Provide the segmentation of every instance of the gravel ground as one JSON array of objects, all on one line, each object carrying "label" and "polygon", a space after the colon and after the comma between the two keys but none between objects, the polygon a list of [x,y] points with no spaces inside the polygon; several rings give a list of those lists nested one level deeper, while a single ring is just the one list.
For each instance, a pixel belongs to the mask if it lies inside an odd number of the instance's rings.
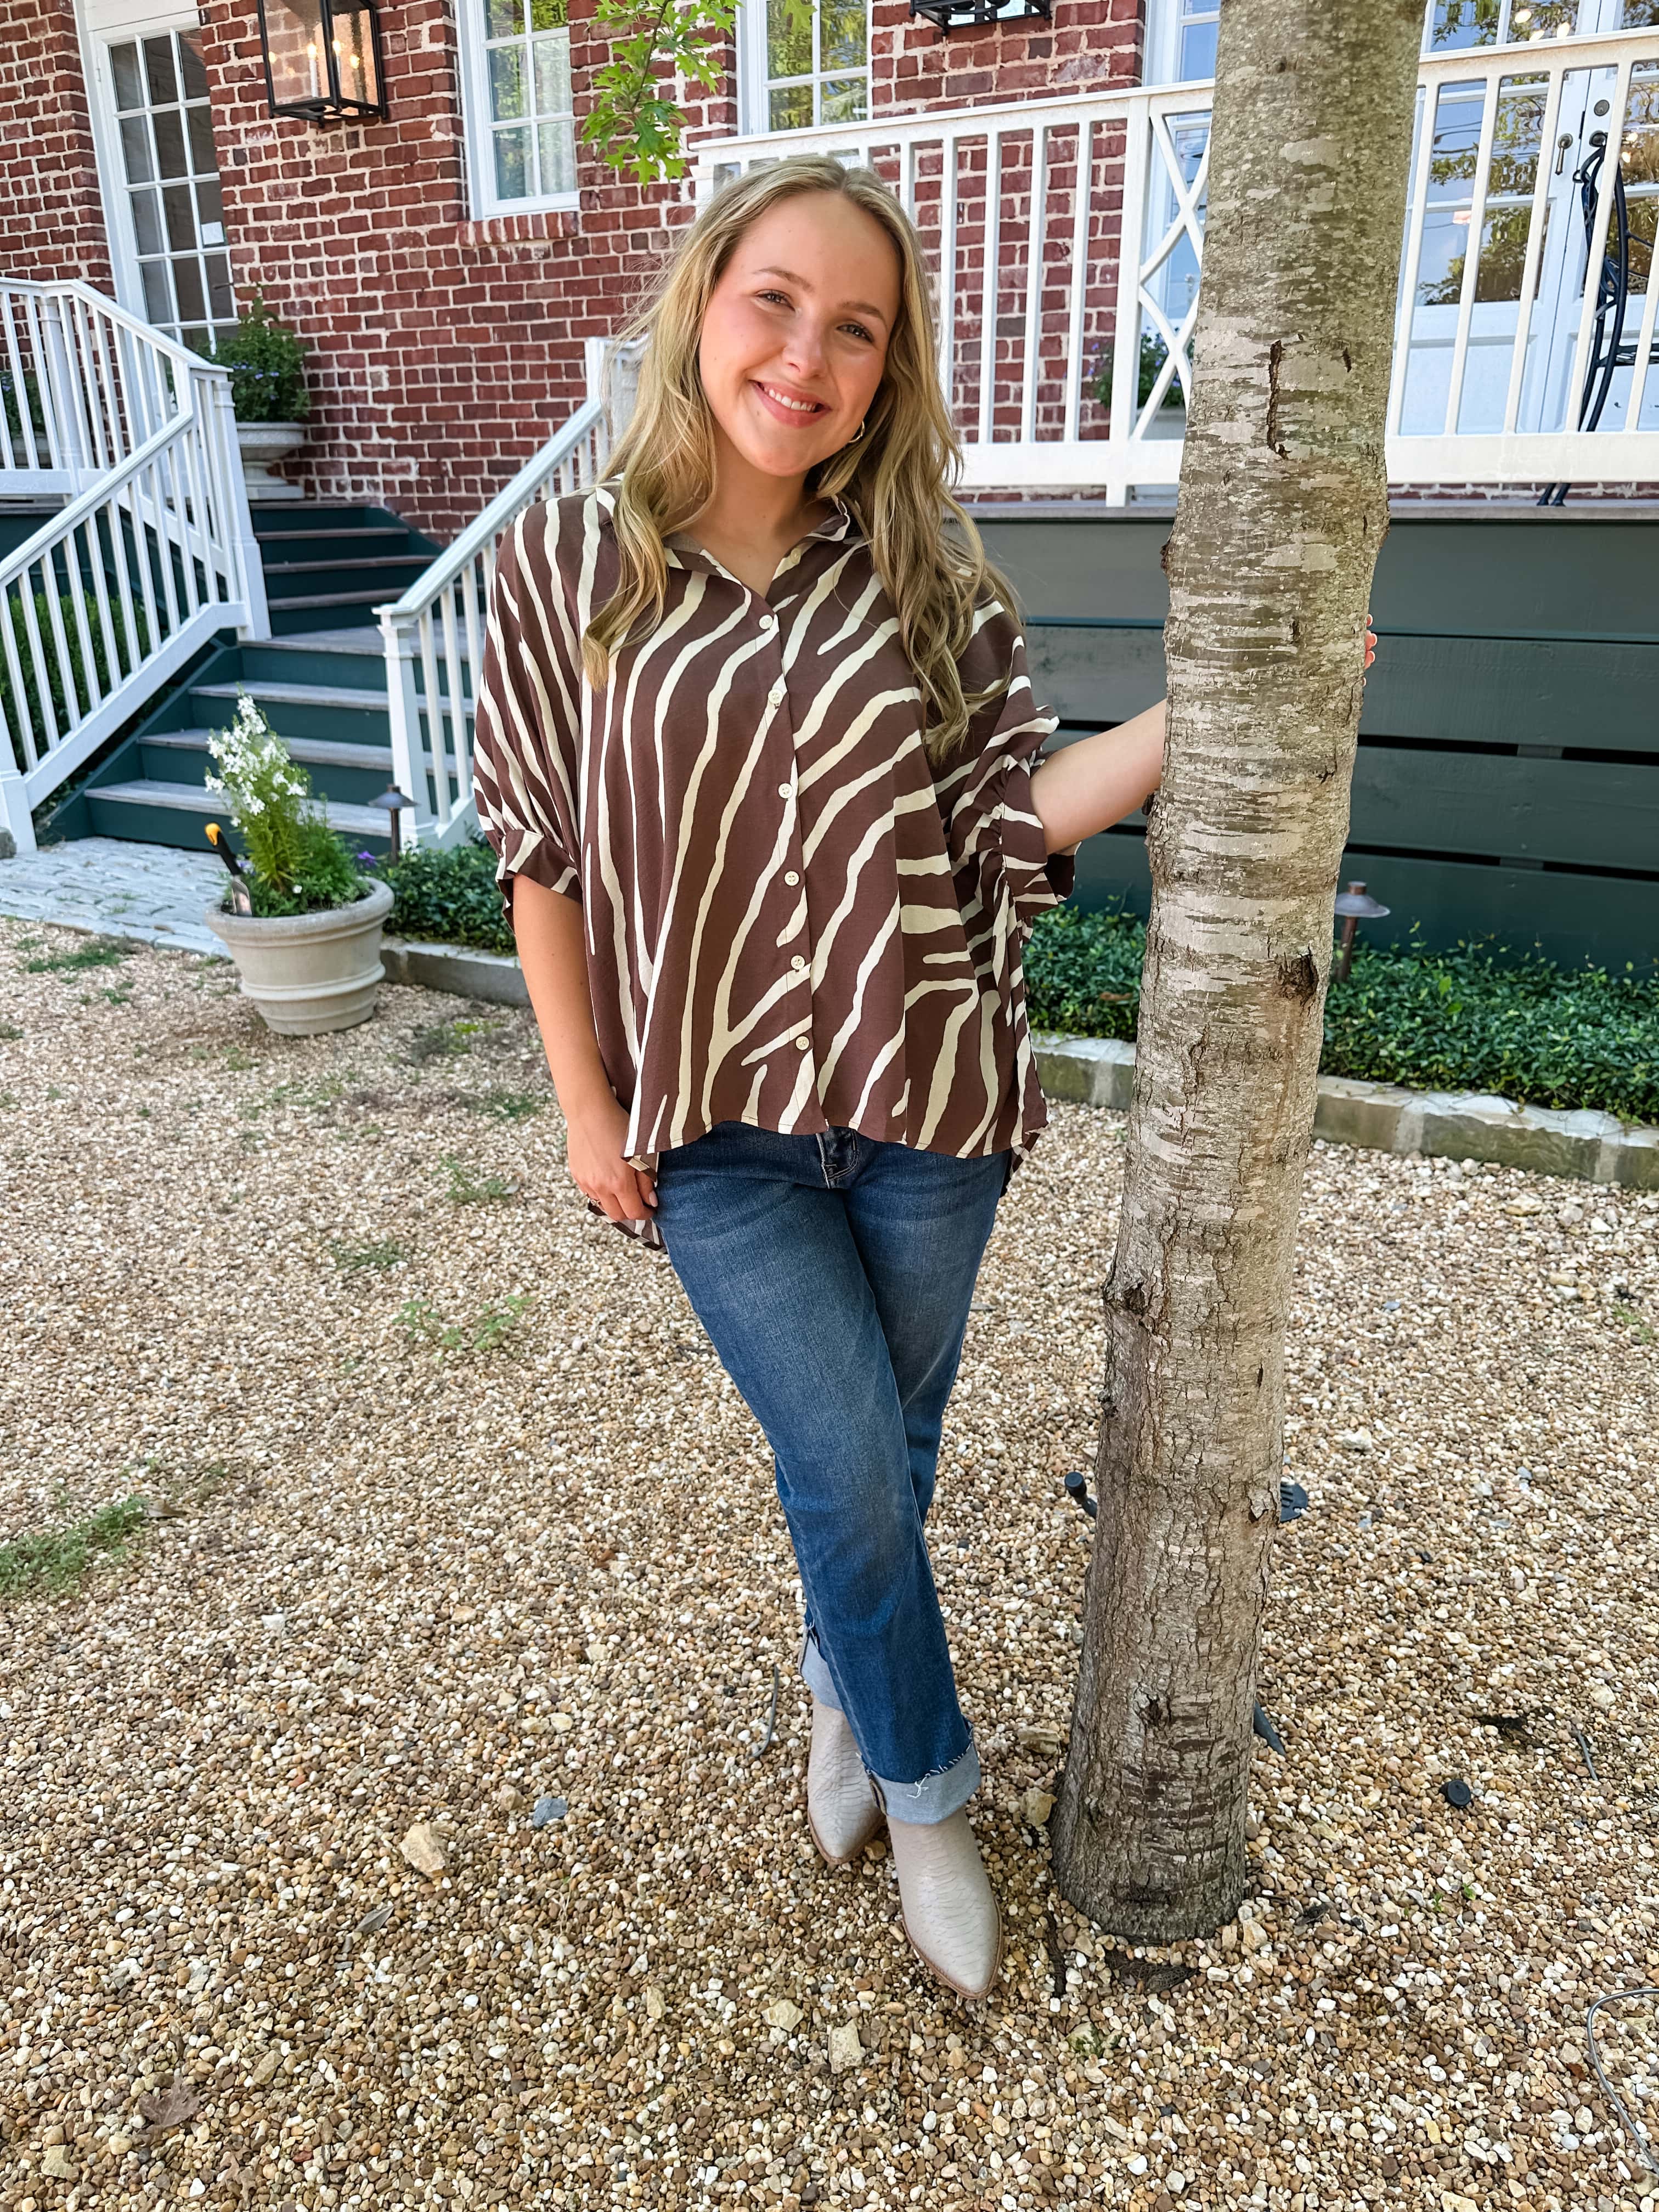
[{"label": "gravel ground", "polygon": [[[1313,1157],[1291,1341],[1290,1469],[1312,1501],[1279,1543],[1262,1691],[1285,1755],[1258,1748],[1249,1904],[1214,1942],[1128,1957],[1058,1897],[1041,1827],[1067,1721],[1088,1534],[1058,1479],[1089,1459],[1121,1121],[1066,1108],[1014,1184],[991,1250],[946,1442],[932,1546],[988,1782],[975,1810],[1011,1939],[1002,1983],[975,2012],[935,1989],[905,1949],[888,1855],[829,1875],[806,1838],[793,1569],[758,1432],[723,1380],[666,1266],[590,1221],[562,1171],[560,1129],[526,1016],[396,988],[358,1031],[296,1043],[267,1034],[220,966],[146,949],[103,967],[27,969],[87,940],[0,921],[0,1284],[9,1344],[0,1388],[0,1537],[43,1531],[139,1492],[153,1517],[72,1595],[11,1601],[0,1686],[0,2207],[667,2206],[1189,2206],[1633,2208],[1656,2200],[1588,2060],[1584,2015],[1595,1996],[1659,1980],[1659,1540],[1654,1525],[1659,1200],[1322,1147]],[[1607,2072],[1636,2111],[1659,2118],[1659,2011],[1645,1998],[1600,2014]]]}]

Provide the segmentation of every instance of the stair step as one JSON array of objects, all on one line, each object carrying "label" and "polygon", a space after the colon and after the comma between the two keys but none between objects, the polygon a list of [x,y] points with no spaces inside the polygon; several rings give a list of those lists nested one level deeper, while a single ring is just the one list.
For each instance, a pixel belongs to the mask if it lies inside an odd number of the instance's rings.
[{"label": "stair step", "polygon": [[[226,813],[226,797],[197,786],[146,780],[90,787],[85,795],[93,805],[106,802],[155,807],[207,817]],[[384,839],[387,833],[387,817],[384,811],[372,806],[318,800],[318,804],[331,826],[340,832]]]},{"label": "stair step", "polygon": [[[332,532],[313,527],[301,529],[262,531],[258,534],[260,546],[286,541],[308,539],[321,535],[331,535],[342,543],[348,542],[348,533],[338,532]],[[349,532],[349,542],[358,544],[367,539],[391,538],[401,544],[407,542],[409,532],[401,526],[366,526]]]},{"label": "stair step", "polygon": [[[384,664],[384,644],[378,629],[361,625],[357,627],[289,631],[259,642],[259,650],[291,650],[345,653],[359,658],[373,658]],[[403,658],[413,657],[413,641],[406,637],[399,644]]]},{"label": "stair step", "polygon": [[[273,596],[270,602],[271,612],[277,613],[313,608],[354,605],[370,607],[395,603],[389,596],[390,586],[374,590],[297,596]],[[331,563],[327,566],[348,565]]]},{"label": "stair step", "polygon": [[[266,562],[263,563],[266,578],[316,572],[337,572],[361,569],[410,568],[420,570],[430,566],[432,556],[418,552],[411,554],[368,556],[362,558],[331,557],[298,561]],[[283,604],[291,605],[299,603],[285,599]]]},{"label": "stair step", "polygon": [[191,697],[220,697],[234,701],[246,690],[257,700],[276,704],[386,711],[387,701],[386,691],[368,687],[334,687],[266,681],[255,678],[229,683],[190,686]]},{"label": "stair step", "polygon": [[[392,753],[390,744],[358,744],[334,740],[301,738],[286,739],[288,752],[295,760],[308,765],[354,769],[392,774]],[[201,729],[146,734],[141,741],[144,747],[205,752],[213,731]]]}]

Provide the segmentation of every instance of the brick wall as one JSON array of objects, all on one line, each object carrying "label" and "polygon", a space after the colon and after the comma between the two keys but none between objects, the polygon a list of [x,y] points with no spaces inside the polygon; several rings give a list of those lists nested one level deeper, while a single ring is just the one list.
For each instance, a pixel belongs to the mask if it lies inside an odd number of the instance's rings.
[{"label": "brick wall", "polygon": [[5,0],[0,37],[0,204],[4,210],[0,237],[0,271],[19,278],[78,277],[107,292],[112,280],[82,70],[70,0]]}]

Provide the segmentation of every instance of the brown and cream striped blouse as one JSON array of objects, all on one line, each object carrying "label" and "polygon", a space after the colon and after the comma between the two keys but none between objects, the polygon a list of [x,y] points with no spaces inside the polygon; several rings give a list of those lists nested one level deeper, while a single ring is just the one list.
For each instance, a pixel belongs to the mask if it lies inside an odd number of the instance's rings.
[{"label": "brown and cream striped blouse", "polygon": [[844,507],[797,544],[759,596],[684,535],[670,539],[667,604],[657,629],[620,652],[602,691],[583,679],[579,640],[616,583],[611,492],[604,488],[526,510],[501,545],[477,702],[475,777],[477,809],[510,913],[513,878],[520,874],[582,902],[590,989],[602,1062],[629,1120],[629,1154],[647,1162],[730,1119],[787,1133],[839,1127],[961,1157],[1028,1147],[1046,1118],[1027,1030],[1021,951],[1031,922],[1071,890],[1070,858],[1048,855],[1030,793],[1030,774],[1056,719],[1034,706],[1017,623],[988,600],[961,665],[969,696],[1006,679],[1006,691],[978,712],[961,750],[937,774],[924,753],[922,699],[861,531]]}]

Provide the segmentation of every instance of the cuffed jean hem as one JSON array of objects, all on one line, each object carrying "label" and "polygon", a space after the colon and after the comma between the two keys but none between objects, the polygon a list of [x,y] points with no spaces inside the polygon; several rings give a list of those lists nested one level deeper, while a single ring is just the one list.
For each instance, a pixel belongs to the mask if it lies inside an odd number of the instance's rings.
[{"label": "cuffed jean hem", "polygon": [[[931,1825],[945,1820],[967,1803],[980,1785],[981,1772],[975,1745],[971,1741],[966,1751],[946,1766],[909,1784],[893,1783],[872,1775],[869,1778],[888,1816],[906,1824]],[[812,1632],[804,1630],[798,1664],[799,1674],[815,1699],[830,1709],[843,1710],[822,1652]]]}]

